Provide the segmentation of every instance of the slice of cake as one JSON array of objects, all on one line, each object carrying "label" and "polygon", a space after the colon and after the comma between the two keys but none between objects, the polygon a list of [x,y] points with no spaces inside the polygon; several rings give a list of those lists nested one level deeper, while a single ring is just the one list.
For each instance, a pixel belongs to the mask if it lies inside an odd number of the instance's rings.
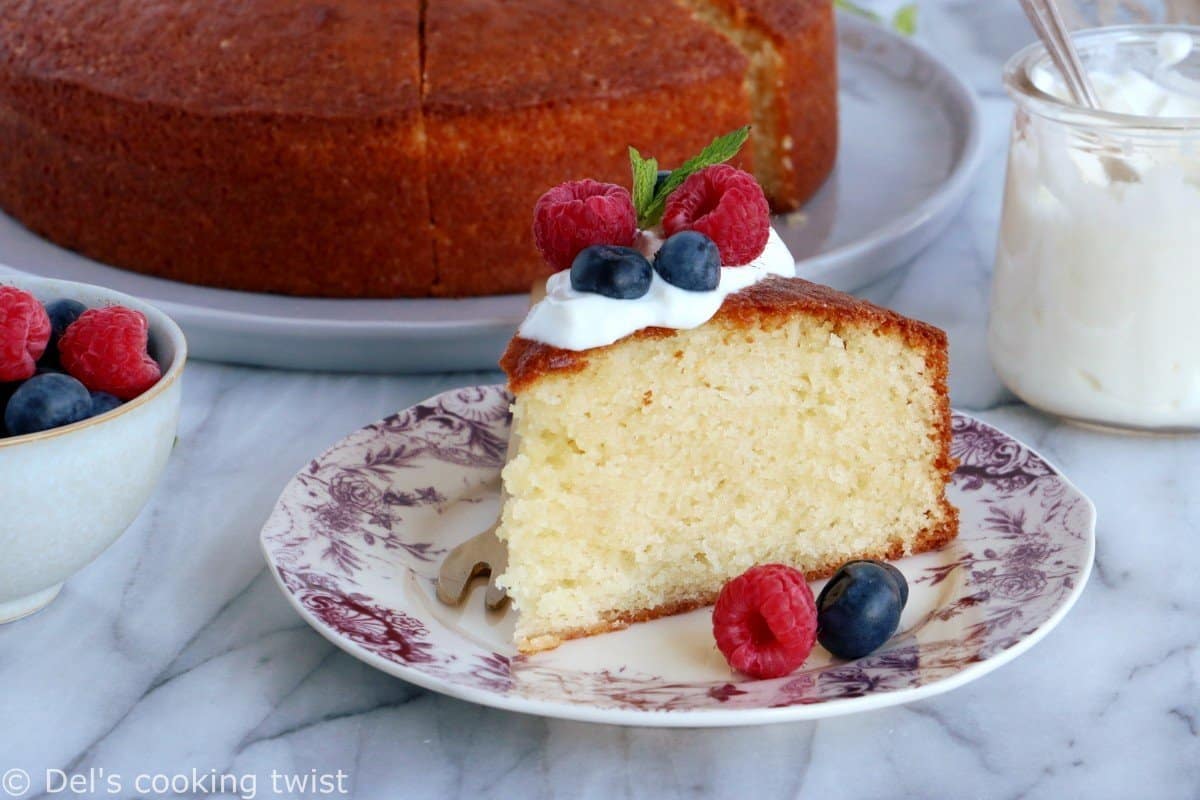
[{"label": "slice of cake", "polygon": [[500,579],[519,612],[515,641],[523,653],[551,648],[570,638],[589,635],[711,603],[725,582],[759,563],[794,565],[811,579],[826,576],[852,558],[894,558],[938,547],[957,534],[957,513],[943,493],[951,472],[946,336],[939,329],[792,276],[795,263],[769,227],[763,194],[746,174],[722,164],[662,183],[658,192],[638,188],[635,159],[636,234],[623,246],[621,191],[557,187],[540,202],[534,230],[549,261],[560,263],[590,232],[600,239],[573,257],[570,270],[556,274],[501,360],[512,390],[514,447],[503,473],[505,500],[498,535],[508,548],[508,567]]}]

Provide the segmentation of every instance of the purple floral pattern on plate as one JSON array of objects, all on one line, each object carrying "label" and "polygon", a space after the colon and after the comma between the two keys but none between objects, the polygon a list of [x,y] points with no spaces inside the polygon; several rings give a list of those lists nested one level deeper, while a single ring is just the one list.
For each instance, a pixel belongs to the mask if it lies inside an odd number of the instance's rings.
[{"label": "purple floral pattern on plate", "polygon": [[777,680],[749,681],[727,670],[708,679],[678,678],[645,666],[607,663],[581,666],[551,655],[517,656],[509,643],[505,616],[485,613],[474,595],[463,610],[438,605],[433,586],[441,556],[453,545],[484,528],[495,515],[510,418],[510,397],[501,385],[452,390],[354,433],[311,462],[286,488],[261,535],[267,558],[286,594],[309,623],[342,648],[384,670],[426,687],[487,704],[535,713],[638,724],[733,724],[820,716],[893,703],[942,690],[937,686],[968,670],[979,675],[1033,643],[1058,620],[1082,590],[1093,556],[1094,511],[1090,502],[1035,453],[999,431],[969,416],[954,413],[952,454],[961,462],[949,491],[962,516],[960,536],[940,552],[907,559],[901,564],[916,596],[925,598],[916,620],[906,616],[901,632],[880,651],[850,663],[816,658],[795,674]]}]

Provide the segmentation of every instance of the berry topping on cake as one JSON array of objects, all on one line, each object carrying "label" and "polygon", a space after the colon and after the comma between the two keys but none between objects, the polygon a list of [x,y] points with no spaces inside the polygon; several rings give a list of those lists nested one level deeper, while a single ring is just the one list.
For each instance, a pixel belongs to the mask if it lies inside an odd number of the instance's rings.
[{"label": "berry topping on cake", "polygon": [[696,231],[683,231],[667,239],[657,251],[654,262],[655,271],[667,282],[679,288],[692,291],[710,291],[718,287],[720,280],[721,256],[714,242],[706,236]]},{"label": "berry topping on cake", "polygon": [[534,207],[534,232],[535,242],[544,259],[557,270],[570,269],[576,256],[589,245],[607,245],[628,246],[633,243],[637,229],[636,215],[630,193],[621,186],[586,179],[562,184],[544,193]]},{"label": "berry topping on cake", "polygon": [[674,170],[660,170],[656,158],[644,158],[635,147],[629,147],[632,178],[632,198],[637,216],[637,224],[644,229],[655,227],[660,223],[667,200],[690,176],[710,166],[723,163],[734,157],[748,139],[750,127],[744,126],[714,139],[699,153]]},{"label": "berry topping on cake", "polygon": [[786,676],[803,664],[814,644],[817,626],[817,615],[812,593],[801,572],[785,565],[772,564],[754,567],[724,585],[718,597],[713,613],[713,631],[719,649],[732,667],[754,678],[772,678]]},{"label": "berry topping on cake", "polygon": [[41,303],[32,294],[11,286],[0,286],[0,383],[25,380],[35,374],[37,361],[45,351],[51,334],[51,323]]},{"label": "berry topping on cake", "polygon": [[873,652],[886,642],[897,629],[908,592],[907,583],[898,569],[882,562],[867,560],[856,560],[843,565],[823,588],[817,600],[818,616],[818,637],[822,646],[835,656],[847,659],[859,658]]},{"label": "berry topping on cake", "polygon": [[[723,164],[737,153],[749,136],[748,126],[713,139],[702,151],[673,170],[659,170],[656,158],[644,158],[634,147],[629,148],[633,191],[587,179],[564,183],[544,193],[534,208],[534,234],[537,245],[547,262],[561,272],[570,267],[569,288],[577,293],[596,293],[615,299],[636,299],[649,294],[652,302],[664,295],[650,292],[655,273],[676,288],[698,293],[712,293],[721,287],[722,265],[744,266],[762,253],[770,236],[769,215],[763,191],[749,174]],[[560,288],[566,285],[561,274],[548,283]],[[749,285],[733,279],[730,293]],[[708,314],[715,313],[722,298]]]},{"label": "berry topping on cake", "polygon": [[640,252],[633,248],[607,245],[592,245],[581,251],[575,258],[571,266],[570,276],[572,288],[577,291],[594,293],[616,299],[635,299],[644,295],[649,291],[652,279],[652,268],[650,263]]},{"label": "berry topping on cake", "polygon": [[92,399],[87,389],[77,379],[58,373],[47,373],[33,377],[21,384],[8,401],[4,413],[4,426],[11,435],[22,435],[46,430],[70,424],[91,416]]},{"label": "berry topping on cake", "polygon": [[79,380],[91,391],[110,393],[123,401],[138,396],[155,384],[161,376],[160,366],[148,353],[149,322],[142,313],[125,307],[115,306],[85,311],[65,332],[59,344],[61,362],[69,374]]},{"label": "berry topping on cake", "polygon": [[688,230],[698,231],[713,240],[719,248],[723,265],[740,266],[751,262],[763,252],[768,240],[770,227],[768,203],[761,187],[750,174],[726,164],[718,164],[706,168],[692,175],[667,198],[662,223],[664,233],[669,236]]}]

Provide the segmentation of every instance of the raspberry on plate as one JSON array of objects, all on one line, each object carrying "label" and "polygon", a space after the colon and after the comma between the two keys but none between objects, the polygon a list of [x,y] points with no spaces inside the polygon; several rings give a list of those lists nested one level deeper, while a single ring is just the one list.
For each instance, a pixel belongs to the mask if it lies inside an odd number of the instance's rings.
[{"label": "raspberry on plate", "polygon": [[35,375],[37,361],[45,351],[51,335],[51,323],[42,304],[30,293],[11,286],[0,286],[0,382],[22,381]]},{"label": "raspberry on plate", "polygon": [[717,164],[696,172],[668,196],[662,220],[664,234],[668,237],[685,230],[692,230],[703,234],[716,243],[724,266],[742,266],[752,261],[762,253],[768,241],[770,226],[769,208],[764,192],[751,174],[726,164]]},{"label": "raspberry on plate", "polygon": [[560,184],[544,193],[535,205],[533,233],[537,247],[546,261],[557,270],[569,269],[577,254],[590,245],[631,246],[636,234],[636,214],[631,196],[626,189],[617,185],[587,179]]},{"label": "raspberry on plate", "polygon": [[87,310],[69,326],[59,342],[61,363],[68,373],[80,381],[92,392],[106,392],[122,400],[128,400],[138,396],[155,384],[161,376],[160,366],[148,353],[149,322],[142,313],[122,306]]},{"label": "raspberry on plate", "polygon": [[754,678],[773,678],[787,675],[802,665],[812,649],[816,638],[817,614],[813,595],[802,573],[786,565],[771,564],[754,567],[724,585],[713,610],[713,630],[718,648],[732,667]]}]

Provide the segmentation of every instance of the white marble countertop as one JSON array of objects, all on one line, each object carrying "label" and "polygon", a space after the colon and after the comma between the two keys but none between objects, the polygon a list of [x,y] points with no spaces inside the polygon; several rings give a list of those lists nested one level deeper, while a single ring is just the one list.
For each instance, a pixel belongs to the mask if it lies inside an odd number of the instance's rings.
[{"label": "white marble countertop", "polygon": [[299,621],[265,571],[257,533],[283,484],[308,458],[345,433],[445,388],[500,379],[497,374],[367,377],[290,373],[196,363],[189,367],[180,439],[164,481],[147,511],[107,553],[71,581],[50,609],[0,629],[0,771],[18,767],[33,773],[35,791],[48,767],[97,777],[95,796],[103,796],[106,774],[258,774],[257,797],[273,797],[269,773],[344,772],[344,795],[358,798],[555,797],[873,797],[1200,797],[1200,499],[1200,440],[1109,436],[1064,425],[1015,403],[990,370],[984,344],[986,298],[997,223],[1010,105],[998,86],[999,63],[1032,37],[1014,2],[922,0],[919,36],[979,89],[984,114],[986,160],[968,205],[948,231],[910,267],[864,294],[951,332],[953,401],[1036,446],[1094,498],[1099,510],[1097,569],[1078,606],[1046,640],[1008,666],[957,691],[910,705],[821,722],[711,731],[632,729],[545,720],[476,707],[393,680],[344,655]]}]

